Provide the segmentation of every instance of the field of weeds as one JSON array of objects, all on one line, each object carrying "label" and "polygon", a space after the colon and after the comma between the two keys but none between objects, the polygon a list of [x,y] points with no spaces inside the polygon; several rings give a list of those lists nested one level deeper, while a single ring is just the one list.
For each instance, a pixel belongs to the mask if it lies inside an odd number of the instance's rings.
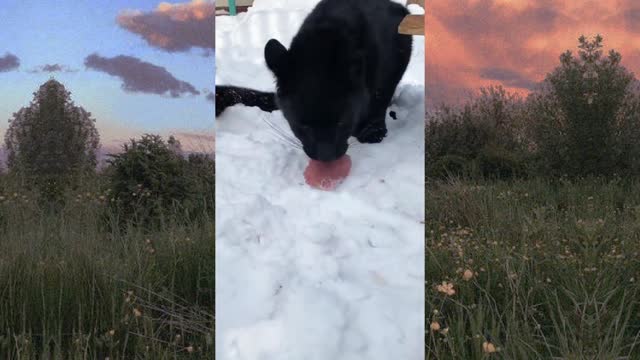
[{"label": "field of weeds", "polygon": [[466,181],[427,181],[426,303],[427,359],[640,359],[640,285],[640,182],[618,179],[613,180],[585,179],[571,182],[562,180]]},{"label": "field of weeds", "polygon": [[[112,194],[99,177],[65,193],[62,206],[53,211],[38,203],[36,194],[4,180],[1,176],[0,193],[0,359],[202,359],[212,357],[214,352],[213,323],[214,295],[214,232],[213,213],[209,210],[186,217],[182,211],[163,211],[154,226],[136,225],[124,218],[111,206]],[[199,196],[202,201],[213,202],[213,192]],[[136,190],[142,196],[149,192],[142,187]]]}]

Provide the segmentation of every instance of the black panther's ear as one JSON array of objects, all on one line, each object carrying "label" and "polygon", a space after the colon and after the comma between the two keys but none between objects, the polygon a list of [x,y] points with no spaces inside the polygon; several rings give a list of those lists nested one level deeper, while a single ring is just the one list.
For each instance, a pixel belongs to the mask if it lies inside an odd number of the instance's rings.
[{"label": "black panther's ear", "polygon": [[267,66],[273,72],[276,77],[281,77],[287,65],[288,50],[278,41],[274,39],[270,39],[265,46],[264,54]]}]

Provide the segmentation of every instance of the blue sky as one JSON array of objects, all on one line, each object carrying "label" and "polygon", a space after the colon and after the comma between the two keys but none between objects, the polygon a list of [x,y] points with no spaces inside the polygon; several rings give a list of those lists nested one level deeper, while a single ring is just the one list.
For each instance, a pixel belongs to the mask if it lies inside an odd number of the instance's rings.
[{"label": "blue sky", "polygon": [[[145,38],[143,33],[132,31],[118,22],[118,16],[129,10],[139,11],[141,23],[145,14],[151,17],[158,15],[160,1],[92,0],[4,0],[0,12],[0,58],[9,53],[19,58],[20,67],[0,72],[0,132],[4,133],[8,120],[15,111],[28,104],[39,86],[53,76],[72,92],[73,101],[93,114],[105,143],[125,138],[140,132],[152,132],[166,134],[171,132],[212,133],[214,117],[213,103],[205,98],[208,91],[214,90],[214,56],[205,54],[213,50],[197,46],[179,50],[166,49]],[[100,69],[85,67],[85,58],[94,53],[109,60],[121,55],[164,68],[177,80],[191,85],[201,94],[183,93],[178,97],[141,90],[125,91],[121,86],[125,80]],[[34,72],[46,64],[58,64],[67,67],[72,72]],[[188,11],[187,5],[205,1],[172,3],[186,6],[181,10]],[[211,37],[213,40],[213,15],[210,16]],[[134,16],[133,23],[139,19]]]}]

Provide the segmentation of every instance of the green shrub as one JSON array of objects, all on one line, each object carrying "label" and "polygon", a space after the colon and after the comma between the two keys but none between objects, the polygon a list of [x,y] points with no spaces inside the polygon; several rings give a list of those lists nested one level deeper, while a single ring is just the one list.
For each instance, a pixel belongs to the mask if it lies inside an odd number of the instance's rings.
[{"label": "green shrub", "polygon": [[480,95],[462,107],[441,106],[428,115],[426,129],[426,176],[437,178],[467,175],[476,176],[507,177],[522,176],[526,166],[520,163],[525,146],[524,127],[522,112],[524,103],[518,96],[508,93],[499,86],[480,90]]},{"label": "green shrub", "polygon": [[429,168],[428,175],[437,178],[443,178],[454,177],[461,178],[466,176],[469,172],[470,164],[469,160],[457,155],[444,155],[435,161],[435,163]]},{"label": "green shrub", "polygon": [[475,160],[477,170],[482,177],[490,179],[507,179],[520,177],[524,177],[526,174],[526,167],[525,163],[521,157],[513,151],[508,150],[494,146],[488,145],[480,151],[479,155]]},{"label": "green shrub", "polygon": [[132,139],[121,154],[113,155],[106,172],[110,180],[108,186],[111,191],[112,202],[123,220],[149,224],[170,220],[165,218],[166,214],[181,214],[182,220],[186,220],[213,207],[213,190],[206,190],[212,187],[213,175],[205,175],[212,166],[212,161],[195,156],[189,161],[182,155],[179,144],[172,136],[167,143],[160,136],[147,134],[140,139]]}]

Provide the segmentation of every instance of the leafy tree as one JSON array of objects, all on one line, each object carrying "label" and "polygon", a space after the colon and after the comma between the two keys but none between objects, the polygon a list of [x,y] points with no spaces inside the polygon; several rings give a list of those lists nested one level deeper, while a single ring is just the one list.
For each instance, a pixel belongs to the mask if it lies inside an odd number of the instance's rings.
[{"label": "leafy tree", "polygon": [[174,214],[183,210],[186,202],[194,196],[192,183],[187,171],[187,161],[181,154],[181,150],[176,140],[172,138],[171,143],[165,142],[160,135],[147,134],[138,139],[132,139],[129,144],[124,144],[124,150],[121,154],[112,155],[106,170],[110,180],[110,186],[114,199],[114,203],[118,208],[124,219],[137,221],[144,223],[157,220],[162,214]]},{"label": "leafy tree", "polygon": [[96,152],[99,145],[99,136],[90,113],[73,103],[70,98],[70,94],[61,83],[52,79],[40,86],[29,106],[24,107],[14,114],[5,136],[5,143],[8,154],[8,167],[11,172],[18,173],[30,180],[35,180],[39,183],[44,184],[67,182],[83,173],[95,171],[96,162]]},{"label": "leafy tree", "polygon": [[583,36],[579,38],[578,55],[574,56],[570,50],[560,56],[560,65],[548,75],[541,90],[531,95],[528,102],[533,124],[532,137],[536,152],[545,171],[555,171],[573,176],[596,175],[605,175],[628,170],[638,161],[636,144],[640,134],[638,128],[638,97],[633,91],[634,76],[621,65],[621,55],[612,49],[606,57],[602,50],[602,37],[598,35],[591,41]]}]

